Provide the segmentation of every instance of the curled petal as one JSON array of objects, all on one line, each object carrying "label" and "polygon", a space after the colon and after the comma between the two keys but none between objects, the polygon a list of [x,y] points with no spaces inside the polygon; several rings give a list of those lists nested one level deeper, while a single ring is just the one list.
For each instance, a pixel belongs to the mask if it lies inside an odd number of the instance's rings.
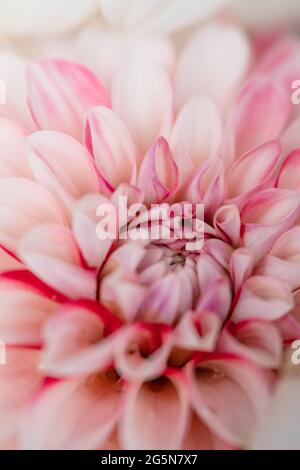
[{"label": "curled petal", "polygon": [[242,287],[240,295],[233,312],[232,319],[235,322],[251,319],[259,319],[269,321],[274,321],[288,313],[293,307],[294,303],[293,298],[287,285],[275,278],[264,276],[252,276],[246,280]]},{"label": "curled petal", "polygon": [[250,277],[254,267],[254,257],[252,251],[246,248],[239,248],[233,252],[230,260],[230,264],[229,268],[231,279],[232,280],[235,292],[237,292],[248,277]]},{"label": "curled petal", "polygon": [[37,183],[31,180],[23,178],[1,178],[0,193],[0,241],[1,245],[12,253],[16,252],[18,243],[22,235],[31,228],[43,223],[64,223],[64,215],[60,206],[54,196],[43,187]]},{"label": "curled petal", "polygon": [[96,294],[96,273],[83,267],[80,253],[72,233],[70,230],[60,225],[44,224],[31,230],[24,235],[19,246],[19,253],[20,257],[23,261],[37,277],[53,288],[62,293],[71,299],[85,298],[94,299]]},{"label": "curled petal", "polygon": [[274,324],[259,320],[251,320],[229,325],[228,329],[223,331],[220,339],[218,343],[218,351],[235,354],[250,360],[263,367],[270,368],[276,368],[280,367],[282,356],[282,339],[278,329]]},{"label": "curled petal", "polygon": [[[230,102],[232,97],[248,69],[251,56],[250,46],[247,38],[242,31],[235,26],[223,23],[214,23],[197,30],[184,49],[178,63],[175,80],[176,100],[177,106],[180,107],[193,95],[197,93],[204,93],[214,99],[219,108],[225,109]],[[222,81],[216,71],[218,70],[222,70]],[[228,65],[233,62],[235,63],[235,68]],[[187,73],[187,70],[193,70],[193,73]]]},{"label": "curled petal", "polygon": [[126,391],[123,414],[120,426],[120,437],[123,448],[130,449],[171,449],[180,448],[182,440],[187,429],[189,414],[189,403],[188,388],[182,377],[174,375],[168,377],[162,377],[152,382],[147,382],[142,384],[138,382],[134,382],[129,385]]},{"label": "curled petal", "polygon": [[277,187],[283,189],[300,190],[299,172],[300,168],[300,150],[297,149],[288,155],[283,163],[279,173],[277,183]]},{"label": "curled petal", "polygon": [[115,344],[115,366],[117,371],[129,381],[144,381],[153,380],[159,377],[165,371],[173,340],[171,332],[167,328],[161,329],[159,325],[156,327],[150,324],[138,324],[130,325],[122,330],[122,332]]},{"label": "curled petal", "polygon": [[170,140],[170,145],[174,153],[174,157],[178,167],[182,184],[190,174],[192,170],[196,168],[207,159],[215,156],[220,146],[222,134],[222,122],[217,108],[213,101],[208,96],[202,95],[198,95],[190,98],[180,111],[173,127]]},{"label": "curled petal", "polygon": [[68,211],[72,211],[75,201],[86,193],[98,190],[98,184],[97,175],[89,154],[81,144],[70,136],[54,131],[42,131],[31,134],[27,139],[28,151],[28,161],[36,180],[57,196],[65,206]]},{"label": "curled petal", "polygon": [[109,107],[109,98],[105,89],[101,83],[93,73],[83,66],[78,64],[59,59],[41,59],[30,66],[28,74],[29,98],[29,106],[35,122],[40,129],[57,130],[65,132],[81,140],[85,115],[89,108],[100,105]]},{"label": "curled petal", "polygon": [[144,195],[145,204],[156,203],[160,203],[171,197],[176,192],[178,184],[178,172],[177,167],[169,148],[167,141],[161,136],[154,145],[148,152],[144,158],[139,173],[138,184]]},{"label": "curled petal", "polygon": [[172,117],[172,90],[170,81],[165,71],[157,65],[141,59],[127,63],[119,69],[112,83],[112,108],[126,123],[134,141],[141,153],[145,153],[153,142],[161,135],[165,135],[169,129]]},{"label": "curled petal", "polygon": [[174,332],[174,342],[176,346],[185,350],[194,351],[213,351],[216,345],[221,325],[221,320],[217,315],[207,312],[186,312],[182,317]]},{"label": "curled petal", "polygon": [[247,194],[263,189],[264,185],[269,182],[278,162],[281,152],[281,144],[277,141],[273,141],[271,142],[265,143],[259,147],[249,152],[245,155],[239,158],[233,166],[229,173],[227,181],[227,192],[229,198],[235,198],[239,196]]},{"label": "curled petal", "polygon": [[299,196],[295,191],[286,190],[268,189],[260,192],[252,196],[246,203],[241,211],[242,231],[242,238],[244,246],[252,249],[258,259],[268,252],[278,237],[291,227],[295,221],[299,212]]},{"label": "curled petal", "polygon": [[214,226],[221,237],[235,247],[239,245],[240,239],[241,222],[240,218],[240,214],[237,206],[233,205],[224,205],[219,208],[216,212],[214,218]]},{"label": "curled petal", "polygon": [[76,376],[82,374],[86,375],[103,370],[113,363],[113,349],[116,336],[112,334],[104,337],[108,330],[114,330],[118,322],[113,317],[104,307],[99,304],[90,306],[88,302],[76,302],[78,303],[64,305],[47,323],[44,329],[44,349],[41,367],[44,373],[52,376],[64,378],[70,376]]},{"label": "curled petal", "polygon": [[98,107],[91,110],[88,116],[85,129],[85,139],[86,145],[93,156],[98,170],[104,191],[109,193],[120,184],[127,182],[135,185],[136,173],[136,151],[130,135],[127,129],[117,115],[107,108],[103,107]]},{"label": "curled petal", "polygon": [[119,401],[120,389],[119,384],[107,374],[98,375],[78,380],[65,380],[45,387],[29,407],[26,413],[21,431],[21,447],[29,450],[89,450],[98,448],[110,435],[120,414],[120,405]]}]

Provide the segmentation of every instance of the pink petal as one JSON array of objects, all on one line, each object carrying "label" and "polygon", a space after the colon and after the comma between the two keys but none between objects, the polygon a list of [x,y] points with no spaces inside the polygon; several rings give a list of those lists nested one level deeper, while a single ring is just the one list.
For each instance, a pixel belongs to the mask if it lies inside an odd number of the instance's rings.
[{"label": "pink petal", "polygon": [[252,251],[246,248],[239,248],[233,252],[230,261],[230,266],[229,268],[231,277],[235,292],[239,291],[242,285],[248,277],[250,277],[254,267],[254,257]]},{"label": "pink petal", "polygon": [[237,206],[233,205],[224,205],[219,208],[215,213],[214,220],[214,226],[222,238],[233,246],[238,246],[240,241],[240,235],[241,225],[240,214]]},{"label": "pink petal", "polygon": [[216,315],[208,312],[185,312],[175,330],[174,335],[175,345],[180,348],[192,351],[213,351],[215,348],[217,340],[219,335],[221,324],[220,318]]},{"label": "pink petal", "polygon": [[78,380],[61,381],[45,388],[32,404],[26,414],[21,431],[21,445],[23,449],[32,450],[92,450],[100,446],[109,436],[116,423],[120,412],[119,399],[119,388],[117,383],[109,377],[104,374]]},{"label": "pink petal", "polygon": [[143,324],[136,323],[123,329],[115,343],[114,354],[115,352],[115,366],[120,375],[127,380],[140,382],[157,379],[167,368],[167,361],[170,354],[173,341],[171,332],[166,328],[156,327],[150,324]]},{"label": "pink petal", "polygon": [[263,189],[264,185],[269,182],[278,162],[281,152],[281,144],[277,141],[272,141],[263,144],[259,147],[240,157],[233,166],[229,173],[227,182],[228,186],[228,197],[233,198],[256,191]]},{"label": "pink petal", "polygon": [[270,368],[276,368],[280,367],[282,356],[282,340],[278,329],[273,324],[262,321],[252,320],[250,321],[241,322],[236,325],[232,324],[228,330],[224,330],[218,344],[218,351],[235,354],[250,360],[263,367]]},{"label": "pink petal", "polygon": [[196,413],[219,438],[232,445],[245,446],[249,437],[253,431],[266,405],[269,385],[267,379],[260,370],[255,368],[249,363],[234,356],[218,355],[207,355],[200,358],[195,370],[190,364],[189,373],[192,383],[192,403]]},{"label": "pink petal", "polygon": [[112,188],[116,188],[119,184],[127,182],[135,185],[136,173],[136,150],[128,131],[118,116],[108,109],[103,107],[99,107],[91,110],[88,116],[85,131],[85,136],[86,146],[94,157],[95,162],[102,178],[103,191],[110,193]]},{"label": "pink petal", "polygon": [[[290,98],[282,86],[274,81],[263,76],[255,76],[246,83],[239,95],[231,111],[228,121],[223,151],[229,166],[238,158],[257,147],[267,142],[278,138],[286,124],[288,119],[291,105]],[[270,117],[266,120],[266,116]]]},{"label": "pink petal", "polygon": [[169,148],[167,141],[161,136],[145,156],[141,165],[139,172],[138,184],[144,195],[144,202],[148,205],[152,203],[160,203],[168,199],[176,192],[178,184],[178,172],[177,167]]},{"label": "pink petal", "polygon": [[242,230],[243,245],[253,250],[257,258],[261,257],[269,251],[278,237],[291,227],[295,221],[299,211],[299,196],[295,191],[286,190],[268,189],[255,194],[248,199],[241,212]]},{"label": "pink petal", "polygon": [[175,376],[163,377],[155,381],[142,384],[138,382],[134,382],[130,384],[126,392],[123,415],[120,425],[120,436],[122,447],[128,449],[175,449],[180,448],[188,423],[188,391],[186,383],[183,382],[182,378]]},{"label": "pink petal", "polygon": [[23,261],[37,277],[53,288],[62,293],[71,299],[85,298],[94,299],[96,295],[96,272],[83,268],[80,253],[72,233],[70,230],[62,226],[46,224],[35,228],[27,233],[21,240],[19,248],[19,253],[20,257]]},{"label": "pink petal", "polygon": [[42,223],[48,222],[51,223],[64,223],[64,217],[62,209],[52,194],[40,185],[32,180],[20,178],[1,178],[0,193],[0,244],[12,252],[16,251],[18,242],[21,236],[28,230]]},{"label": "pink petal", "polygon": [[294,306],[293,298],[287,285],[275,278],[264,276],[252,276],[246,280],[243,286],[237,303],[235,306],[232,318],[234,322],[251,319],[258,319],[270,321],[274,321],[288,313]]},{"label": "pink petal", "polygon": [[28,147],[28,156],[30,167],[37,181],[39,182],[57,196],[65,206],[68,212],[72,211],[75,200],[89,192],[97,191],[99,187],[96,172],[88,153],[80,143],[68,135],[52,131],[42,131],[31,134],[27,139]]},{"label": "pink petal", "polygon": [[300,147],[299,127],[300,125],[300,117],[296,117],[295,119],[291,121],[291,122],[282,135],[281,140],[283,146],[284,154],[287,155],[294,150]]},{"label": "pink petal", "polygon": [[38,372],[38,365],[39,353],[37,350],[22,348],[7,348],[6,353],[6,366],[0,365],[0,441],[2,442],[10,438],[16,434],[22,420],[25,407],[31,399],[32,395],[39,388],[42,379]]},{"label": "pink petal", "polygon": [[123,120],[126,124],[134,141],[141,153],[145,153],[157,138],[168,131],[172,117],[172,90],[170,81],[164,69],[153,63],[141,59],[139,60],[133,60],[120,67],[112,83],[112,108]]},{"label": "pink petal", "polygon": [[12,121],[0,117],[0,152],[1,156],[0,163],[0,177],[11,176],[30,177],[31,175],[26,159],[25,137],[28,132],[18,124]]},{"label": "pink petal", "polygon": [[287,156],[281,167],[277,182],[277,187],[284,189],[290,189],[299,191],[300,189],[299,175],[300,163],[300,150],[295,150]]},{"label": "pink petal", "polygon": [[74,209],[73,216],[72,227],[75,239],[87,263],[91,267],[99,267],[103,264],[112,244],[112,240],[109,239],[105,240],[100,240],[97,235],[97,209],[102,204],[111,204],[107,198],[97,193],[88,194],[79,200]]},{"label": "pink petal", "polygon": [[59,59],[41,59],[30,66],[28,75],[29,91],[29,105],[33,118],[40,129],[55,130],[61,131],[72,135],[80,140],[82,135],[83,121],[88,109],[94,106],[101,105],[109,107],[109,98],[105,89],[101,83],[90,70],[78,64]]},{"label": "pink petal", "polygon": [[42,339],[41,330],[45,322],[57,307],[57,303],[44,297],[35,289],[30,289],[28,285],[4,278],[0,278],[0,322],[1,340],[8,344],[19,345],[28,345],[33,346],[42,344]]},{"label": "pink petal", "polygon": [[[44,329],[44,338],[45,342],[43,352],[41,368],[46,374],[57,377],[77,376],[81,374],[85,375],[100,371],[108,367],[113,361],[113,348],[115,340],[115,336],[111,335],[105,338],[104,334],[108,328],[114,328],[113,318],[103,306],[91,307],[87,304],[78,302],[78,303],[64,305],[47,323]],[[102,310],[104,310],[104,314],[102,317]]]},{"label": "pink petal", "polygon": [[[235,26],[223,23],[214,23],[205,26],[194,33],[192,37],[183,50],[177,67],[175,83],[176,97],[177,108],[179,108],[193,95],[197,93],[204,93],[214,99],[220,109],[226,108],[236,90],[239,86],[249,66],[251,51],[247,38],[242,31]],[[222,81],[219,80],[218,70],[222,70]],[[186,73],[191,70],[194,72]],[[234,63],[234,67],[230,66]]]},{"label": "pink petal", "polygon": [[220,146],[222,134],[222,122],[217,108],[213,101],[208,97],[204,95],[198,95],[189,99],[179,113],[173,127],[170,140],[170,145],[174,153],[174,157],[178,167],[181,181],[182,184],[190,174],[192,170],[211,157],[215,157]]}]

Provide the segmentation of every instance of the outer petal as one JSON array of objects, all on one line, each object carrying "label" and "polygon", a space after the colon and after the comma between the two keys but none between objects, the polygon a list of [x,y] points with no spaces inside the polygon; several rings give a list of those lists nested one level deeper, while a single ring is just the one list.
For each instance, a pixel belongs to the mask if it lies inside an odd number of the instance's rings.
[{"label": "outer petal", "polygon": [[[0,31],[2,35],[17,36],[23,36],[31,34],[40,34],[59,33],[74,28],[84,21],[96,11],[97,0],[73,0],[72,5],[68,4],[62,5],[59,0],[44,1],[41,9],[40,0],[27,0],[26,4],[21,0],[13,0],[11,3],[1,2],[0,9],[0,18],[2,19],[0,25]],[[56,14],[59,10],[60,14]]]},{"label": "outer petal", "polygon": [[109,377],[104,375],[91,376],[87,379],[79,380],[62,381],[52,385],[46,386],[32,404],[26,414],[21,435],[21,447],[28,450],[92,450],[97,448],[109,437],[116,422],[120,411],[119,400],[119,385]]},{"label": "outer petal", "polygon": [[[283,163],[278,176],[277,185],[278,188],[286,189],[290,189],[299,191],[300,189],[299,173],[300,169],[300,150],[298,149],[288,155]],[[300,120],[299,123],[300,126]]]},{"label": "outer petal", "polygon": [[98,107],[90,111],[86,125],[85,132],[85,138],[86,146],[94,157],[95,162],[101,176],[104,192],[109,192],[118,187],[119,184],[128,182],[134,184],[136,177],[136,151],[130,135],[128,131],[120,119],[109,109],[102,107]]},{"label": "outer petal", "polygon": [[274,321],[288,313],[294,306],[293,298],[287,285],[280,281],[274,278],[265,276],[252,276],[245,282],[243,286],[232,316],[232,320],[236,322],[238,321],[250,319],[258,319],[270,321]]},{"label": "outer petal", "polygon": [[62,293],[71,299],[85,298],[92,299],[96,298],[96,272],[83,268],[80,253],[73,236],[72,232],[67,228],[57,225],[44,224],[30,231],[22,238],[19,248],[19,253],[20,257],[23,261],[37,277],[53,288]]},{"label": "outer petal", "polygon": [[42,296],[40,292],[20,282],[7,279],[0,277],[0,338],[8,344],[19,345],[17,344],[34,346],[42,344],[42,336],[41,334],[42,326],[57,307],[57,303]]},{"label": "outer petal", "polygon": [[53,196],[44,188],[32,180],[20,178],[2,178],[0,188],[0,242],[4,247],[13,252],[16,251],[18,241],[23,234],[29,229],[46,222],[53,223],[64,223],[64,215],[59,205]]},{"label": "outer petal", "polygon": [[221,143],[222,131],[222,122],[217,108],[214,103],[209,97],[202,95],[191,97],[183,107],[178,115],[172,130],[170,142],[179,171],[181,179],[181,184],[188,177],[192,170],[211,157],[215,157]]},{"label": "outer petal", "polygon": [[133,60],[125,65],[121,66],[112,83],[112,108],[123,120],[126,123],[135,143],[141,152],[145,153],[153,142],[161,135],[164,135],[169,129],[172,117],[172,90],[169,78],[164,70],[156,64],[142,60]]},{"label": "outer petal", "polygon": [[258,259],[269,251],[278,237],[291,227],[295,221],[299,212],[299,196],[295,191],[270,189],[259,192],[248,199],[241,212],[242,230],[242,238],[244,246],[252,249]]},{"label": "outer petal", "polygon": [[[249,44],[246,37],[241,30],[232,25],[227,25],[219,23],[215,23],[204,27],[196,32],[183,50],[177,68],[175,81],[176,99],[177,107],[181,107],[191,96],[197,93],[204,93],[210,96],[218,104],[219,108],[223,109],[227,107],[240,83],[248,69],[251,53]],[[217,71],[222,69],[222,81]],[[234,61],[235,67],[230,66]],[[186,72],[192,70],[192,74]]]},{"label": "outer petal", "polygon": [[[247,152],[267,142],[278,138],[287,122],[291,106],[289,95],[283,87],[277,82],[263,76],[258,75],[250,79],[242,89],[230,113],[224,141],[223,153],[229,166],[238,158]],[[264,116],[269,116],[267,121]]]},{"label": "outer petal", "polygon": [[92,72],[88,69],[78,64],[59,59],[41,59],[30,66],[28,74],[29,92],[29,104],[32,115],[39,128],[49,130],[58,130],[69,134],[81,140],[84,118],[89,108],[98,105],[109,106],[109,99],[106,91],[101,83]]},{"label": "outer petal", "polygon": [[72,211],[75,201],[86,193],[97,191],[99,186],[96,171],[91,160],[89,153],[74,139],[68,135],[52,131],[41,131],[32,134],[27,138],[28,148],[28,158],[31,169],[36,179],[44,186],[57,196],[65,206],[67,211]]},{"label": "outer petal", "polygon": [[133,382],[129,386],[126,392],[123,415],[120,425],[120,438],[122,446],[127,449],[179,449],[188,424],[189,397],[187,385],[180,376],[172,375],[169,377],[163,377],[155,381],[142,384]]},{"label": "outer petal", "polygon": [[31,399],[33,394],[37,391],[41,383],[41,377],[38,372],[38,366],[39,352],[36,350],[20,348],[7,348],[6,353],[6,366],[0,365],[0,441],[2,442],[16,435],[22,419],[25,408],[28,403]]},{"label": "outer petal", "polygon": [[265,408],[268,397],[268,381],[259,369],[254,368],[252,364],[230,355],[208,355],[201,356],[194,372],[191,364],[189,368],[189,372],[192,382],[192,403],[197,415],[202,419],[219,438],[234,445],[242,446],[246,444]]},{"label": "outer petal", "polygon": [[30,171],[26,159],[26,153],[25,138],[27,131],[18,124],[12,121],[0,117],[0,176],[15,176],[26,177],[30,176]]}]

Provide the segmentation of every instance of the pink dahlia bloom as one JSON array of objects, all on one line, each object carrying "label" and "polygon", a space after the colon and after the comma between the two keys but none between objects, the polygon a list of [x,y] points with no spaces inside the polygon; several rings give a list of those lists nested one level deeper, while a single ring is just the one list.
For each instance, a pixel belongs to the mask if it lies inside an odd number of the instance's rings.
[{"label": "pink dahlia bloom", "polygon": [[[118,70],[108,92],[93,73],[79,64],[46,58],[28,66],[28,107],[18,87],[18,99],[8,90],[8,101],[0,125],[0,292],[0,338],[7,343],[7,364],[0,367],[0,439],[3,448],[42,449],[168,449],[217,449],[246,447],[273,392],[282,362],[283,347],[300,335],[300,267],[299,182],[300,160],[299,122],[290,98],[290,81],[296,77],[300,46],[295,39],[283,39],[256,54],[245,36],[233,26],[211,25],[195,33],[180,56],[173,81],[159,64],[144,61],[130,62]],[[147,231],[146,215],[151,203],[204,203],[204,243],[200,249],[187,250],[188,237],[171,241],[162,236],[152,240],[100,240],[97,236],[97,209],[103,201],[117,207],[122,194],[132,203],[147,205],[145,210],[131,219],[131,223]],[[153,221],[164,231],[164,223],[153,215]],[[6,68],[8,75],[15,65],[11,60]]]}]

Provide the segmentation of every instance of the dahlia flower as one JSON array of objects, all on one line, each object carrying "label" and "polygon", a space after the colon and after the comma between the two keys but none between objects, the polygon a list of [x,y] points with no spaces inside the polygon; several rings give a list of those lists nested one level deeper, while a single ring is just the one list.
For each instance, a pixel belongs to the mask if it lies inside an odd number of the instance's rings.
[{"label": "dahlia flower", "polygon": [[[82,65],[59,59],[42,59],[29,64],[27,76],[27,102],[23,94],[26,85],[8,88],[7,105],[1,108],[0,133],[0,302],[0,337],[7,345],[7,364],[0,368],[0,439],[2,448],[43,449],[234,449],[247,447],[276,387],[286,345],[300,336],[299,309],[300,276],[299,173],[300,165],[299,118],[291,101],[290,84],[298,75],[299,40],[284,38],[255,54],[255,48],[240,30],[231,25],[213,24],[196,31],[179,58],[173,80],[159,63],[147,60],[129,61],[120,67],[108,90],[97,76]],[[126,196],[130,204],[144,205],[144,210],[131,216],[130,223],[147,231],[150,204],[204,204],[203,247],[193,250],[186,249],[191,237],[173,241],[163,236],[165,222],[151,213],[151,221],[161,229],[162,238],[99,240],[97,208],[104,203],[117,207],[120,196]],[[23,75],[16,76],[16,62],[5,58],[7,74],[21,81]]]}]

